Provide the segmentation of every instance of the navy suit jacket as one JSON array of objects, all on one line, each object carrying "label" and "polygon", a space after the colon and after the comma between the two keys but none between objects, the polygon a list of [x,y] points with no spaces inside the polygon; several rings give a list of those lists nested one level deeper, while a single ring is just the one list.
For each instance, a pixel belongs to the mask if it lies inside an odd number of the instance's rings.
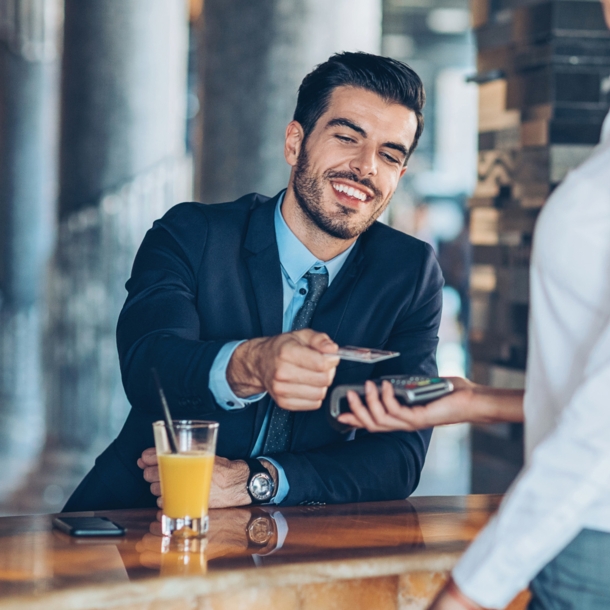
[{"label": "navy suit jacket", "polygon": [[[241,410],[226,411],[217,405],[209,389],[209,372],[220,348],[228,341],[281,334],[282,330],[282,277],[273,219],[277,199],[251,194],[229,203],[210,205],[183,203],[174,207],[148,231],[136,257],[127,287],[128,297],[118,320],[117,337],[123,384],[132,409],[119,436],[101,456],[67,504],[65,511],[154,506],[156,501],[135,462],[143,450],[154,445],[151,424],[163,416],[151,376],[151,367],[157,367],[174,418],[214,420],[220,422],[217,454],[233,460],[249,457],[262,425],[267,406],[268,397]],[[327,334],[340,345],[352,345],[400,351],[401,356],[375,365],[340,361],[333,384],[359,383],[386,374],[436,375],[435,353],[441,310],[442,275],[432,249],[423,242],[376,222],[358,240],[341,270],[319,302],[310,327]],[[324,406],[315,412],[296,412],[290,451],[274,455],[285,471],[291,488],[282,505],[393,500],[407,497],[417,486],[432,431],[371,434],[360,430],[355,437],[338,432],[329,424],[327,410],[329,391]]]}]

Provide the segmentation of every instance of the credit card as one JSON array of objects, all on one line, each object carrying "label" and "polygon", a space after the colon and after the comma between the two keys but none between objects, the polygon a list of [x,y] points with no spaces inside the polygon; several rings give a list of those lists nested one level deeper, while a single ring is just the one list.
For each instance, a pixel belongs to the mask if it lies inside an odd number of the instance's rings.
[{"label": "credit card", "polygon": [[337,354],[341,359],[358,362],[367,363],[376,363],[381,361],[399,356],[399,352],[374,349],[350,346],[339,347]]}]

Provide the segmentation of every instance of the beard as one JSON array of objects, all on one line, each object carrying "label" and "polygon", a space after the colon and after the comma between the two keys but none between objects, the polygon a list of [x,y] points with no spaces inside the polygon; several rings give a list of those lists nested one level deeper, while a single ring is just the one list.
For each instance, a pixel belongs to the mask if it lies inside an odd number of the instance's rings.
[{"label": "beard", "polygon": [[[293,187],[296,200],[300,208],[307,218],[319,229],[332,237],[345,240],[356,237],[368,229],[386,208],[389,201],[383,202],[381,192],[367,179],[359,179],[354,172],[326,170],[321,178],[313,173],[310,167],[305,141],[302,146],[295,168]],[[343,178],[364,186],[374,193],[374,199],[367,204],[373,210],[369,217],[358,218],[358,210],[346,207],[336,202],[336,211],[332,212],[324,208],[323,199],[323,186],[325,182],[329,182],[333,178]]]}]

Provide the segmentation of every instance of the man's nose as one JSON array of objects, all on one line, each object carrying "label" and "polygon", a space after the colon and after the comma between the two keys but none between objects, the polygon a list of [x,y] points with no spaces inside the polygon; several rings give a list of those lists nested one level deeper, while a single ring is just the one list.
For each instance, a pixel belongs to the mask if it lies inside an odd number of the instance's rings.
[{"label": "man's nose", "polygon": [[364,145],[359,149],[358,153],[354,156],[350,162],[351,169],[362,177],[373,176],[377,174],[377,155],[375,147],[371,145]]}]

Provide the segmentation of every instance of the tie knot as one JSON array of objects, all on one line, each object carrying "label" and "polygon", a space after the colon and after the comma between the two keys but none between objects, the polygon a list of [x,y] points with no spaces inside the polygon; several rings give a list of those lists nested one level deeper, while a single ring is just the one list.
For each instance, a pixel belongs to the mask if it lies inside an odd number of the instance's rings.
[{"label": "tie knot", "polygon": [[328,273],[325,267],[322,267],[323,271],[316,273],[309,271],[304,276],[308,283],[309,291],[308,300],[317,300],[326,289],[328,287],[329,279]]},{"label": "tie knot", "polygon": [[328,286],[329,278],[326,268],[323,268],[323,273],[316,273],[308,272],[303,276],[308,282],[309,291],[301,308],[297,313],[293,321],[292,330],[300,330],[309,326],[318,302]]}]

